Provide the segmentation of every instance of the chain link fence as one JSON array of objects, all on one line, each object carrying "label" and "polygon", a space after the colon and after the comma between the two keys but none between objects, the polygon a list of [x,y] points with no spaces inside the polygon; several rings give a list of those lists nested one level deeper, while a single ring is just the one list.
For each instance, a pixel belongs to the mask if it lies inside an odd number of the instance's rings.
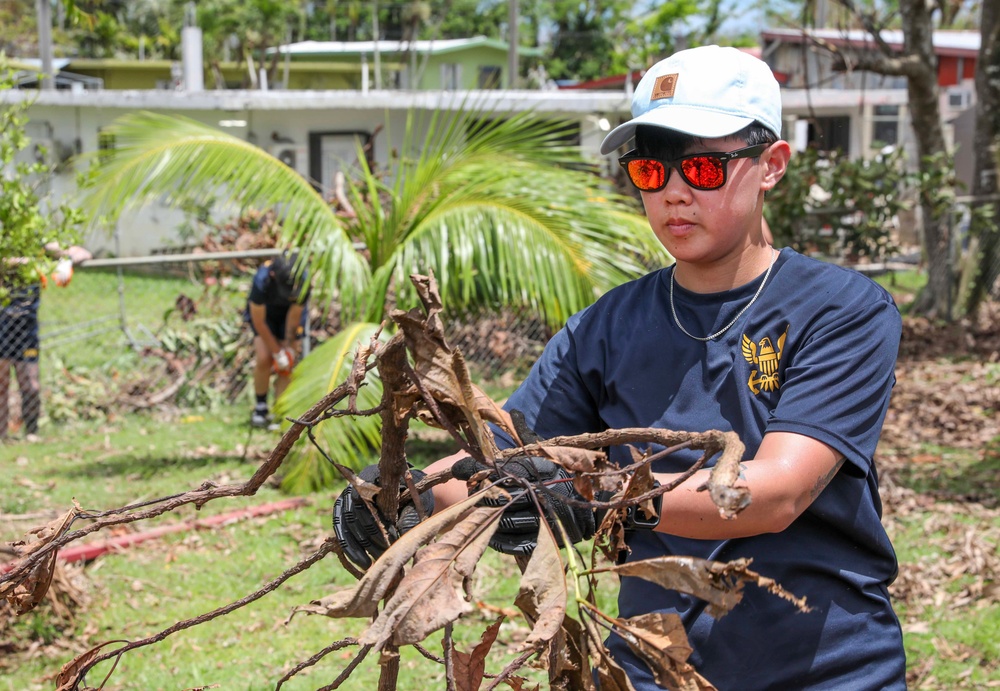
[{"label": "chain link fence", "polygon": [[[253,335],[243,316],[255,268],[278,251],[258,250],[243,252],[169,254],[127,259],[96,259],[78,267],[68,287],[34,287],[0,312],[0,433],[12,437],[52,434],[59,425],[76,420],[105,418],[143,411],[171,414],[245,401],[249,412],[252,405]],[[509,309],[466,314],[448,324],[449,343],[462,349],[476,380],[494,380],[499,388],[512,388],[529,369],[551,334],[542,322]],[[320,305],[312,300],[302,355],[336,334],[341,325],[336,304]]]},{"label": "chain link fence", "polygon": [[[147,411],[174,413],[245,401],[249,410],[252,403],[253,337],[242,316],[255,268],[278,251],[265,249],[240,252],[204,252],[197,254],[166,254],[137,258],[92,260],[78,268],[69,287],[32,287],[16,294],[10,304],[0,309],[0,436],[46,435],[63,423]],[[446,335],[453,346],[461,349],[476,381],[492,384],[493,391],[510,391],[522,380],[552,334],[544,323],[523,312],[499,308],[460,315],[448,321]],[[959,303],[967,295],[972,276],[983,276],[987,300],[1000,300],[1000,243],[996,243],[997,215],[979,233],[971,232],[970,199],[960,199],[953,214],[953,259]],[[303,353],[335,335],[341,326],[337,304],[319,305],[312,302]]]}]

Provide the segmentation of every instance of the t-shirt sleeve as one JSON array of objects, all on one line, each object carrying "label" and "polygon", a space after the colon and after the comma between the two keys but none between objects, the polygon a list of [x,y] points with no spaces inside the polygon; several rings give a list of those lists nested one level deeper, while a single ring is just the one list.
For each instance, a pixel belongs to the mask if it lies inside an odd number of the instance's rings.
[{"label": "t-shirt sleeve", "polygon": [[250,290],[247,301],[256,304],[266,304],[267,300],[267,291],[269,274],[267,264],[260,266],[252,279]]},{"label": "t-shirt sleeve", "polygon": [[888,294],[873,288],[863,291],[852,301],[828,307],[829,314],[819,314],[788,362],[785,370],[778,403],[764,432],[782,431],[806,435],[830,445],[861,469],[867,471],[876,448],[895,379],[894,372],[901,331],[901,316]]},{"label": "t-shirt sleeve", "polygon": [[[523,412],[527,426],[543,438],[600,431],[604,429],[597,411],[599,378],[594,367],[581,366],[581,355],[573,328],[579,324],[578,314],[550,340],[525,380],[503,406],[507,411],[515,409]],[[512,441],[501,432],[496,438],[501,447],[511,446]]]}]

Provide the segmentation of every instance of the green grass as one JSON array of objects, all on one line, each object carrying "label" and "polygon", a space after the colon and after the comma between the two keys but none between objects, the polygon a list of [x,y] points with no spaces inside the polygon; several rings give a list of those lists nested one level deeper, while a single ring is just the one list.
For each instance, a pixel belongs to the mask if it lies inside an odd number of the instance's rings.
[{"label": "green grass", "polygon": [[913,299],[925,285],[927,281],[927,275],[925,271],[919,270],[908,270],[904,271],[893,271],[872,277],[894,296],[902,314],[907,315]]},{"label": "green grass", "polygon": [[996,543],[1000,533],[1000,514],[997,510],[1000,492],[1000,436],[985,449],[974,451],[929,446],[921,451],[940,457],[940,461],[907,464],[893,472],[893,482],[918,493],[920,508],[889,516],[888,526],[900,564],[900,580],[914,581],[921,597],[896,600],[896,609],[902,623],[909,670],[921,673],[912,688],[946,689],[994,687],[1000,678],[1000,602],[992,591],[988,562],[985,570],[978,560],[996,558]]},{"label": "green grass", "polygon": [[876,281],[892,292],[915,293],[922,289],[927,281],[926,271],[910,270],[905,271],[893,271],[874,277]]},{"label": "green grass", "polygon": [[[5,490],[0,496],[2,542],[12,540],[46,519],[28,522],[8,520],[11,514],[48,511],[55,515],[70,507],[74,498],[87,508],[98,511],[194,489],[207,479],[219,483],[245,482],[257,467],[257,458],[279,440],[277,433],[252,432],[250,460],[244,460],[242,446],[249,440],[245,408],[235,406],[210,415],[193,415],[168,423],[143,415],[100,425],[78,423],[36,443],[16,442],[0,447],[0,462]],[[85,569],[91,600],[72,631],[59,632],[43,617],[31,613],[17,622],[19,634],[45,642],[70,636],[86,647],[108,640],[140,638],[248,595],[316,549],[318,542],[331,534],[331,508],[341,487],[307,496],[308,506],[217,528],[177,533],[99,558]],[[264,598],[223,618],[180,632],[157,644],[125,655],[106,689],[173,690],[217,683],[221,689],[271,689],[288,669],[336,640],[360,634],[367,626],[364,620],[337,620],[301,614],[284,624],[293,608],[354,582],[332,555]],[[519,580],[513,560],[489,551],[478,565],[472,588],[475,600],[511,611]],[[52,687],[42,678],[55,672],[73,656],[62,649],[39,656],[9,657],[0,663],[0,691],[27,691]],[[255,497],[218,499],[197,512],[190,506],[149,523],[156,525],[223,512],[284,498],[273,486],[266,486]],[[408,648],[403,653],[399,688],[443,688],[443,669]],[[333,653],[311,670],[282,687],[290,691],[312,689],[332,681],[353,658],[356,647]],[[510,618],[488,664],[494,673],[513,659],[529,630],[522,617]],[[487,607],[478,609],[455,628],[459,649],[470,651],[497,613]],[[426,434],[410,438],[409,453],[419,466],[454,449],[439,436]],[[355,671],[345,688],[375,688],[380,670],[374,656]],[[614,583],[601,592],[602,607],[614,615]],[[431,652],[441,656],[440,633],[425,642]],[[87,680],[95,686],[110,667],[102,664]],[[523,675],[542,683],[541,672],[525,669]]]},{"label": "green grass", "polygon": [[[97,560],[85,569],[91,600],[71,633],[81,645],[149,636],[182,619],[196,616],[249,594],[311,552],[330,532],[330,511],[339,487],[309,496],[307,506],[216,528],[175,534]],[[0,506],[5,514],[67,509],[73,497],[90,509],[105,509],[194,488],[206,480],[237,483],[249,478],[259,462],[241,458],[248,432],[243,406],[167,423],[139,415],[113,423],[70,426],[60,438],[0,446],[0,460],[5,488]],[[177,633],[160,643],[125,655],[106,689],[171,690],[219,683],[219,689],[269,690],[289,668],[336,640],[361,634],[366,622],[299,615],[285,623],[292,609],[352,582],[333,556],[293,578],[272,594],[226,617]],[[949,598],[975,585],[973,576],[961,576],[948,583],[940,606],[897,602],[910,668],[931,664],[922,689],[979,688],[1000,678],[1000,606],[990,599],[951,608]],[[973,493],[998,492],[999,439],[987,453],[979,455],[942,449],[942,463],[913,465],[893,477],[899,484],[941,501],[959,502]],[[930,523],[932,506],[889,519],[902,571],[953,559],[942,526]],[[50,689],[52,682],[43,680],[73,656],[66,650],[31,657],[9,657],[0,664],[0,691]],[[490,551],[479,564],[473,584],[474,597],[496,607],[511,609],[518,578],[513,562]],[[402,658],[399,689],[443,688],[442,668],[406,648]],[[297,691],[327,684],[353,659],[354,647],[334,653],[282,688]],[[268,485],[254,497],[224,499],[208,504],[200,514],[189,508],[161,523],[231,510],[283,498]],[[516,645],[528,632],[523,619],[509,619],[488,666],[495,673],[516,654]],[[460,649],[470,650],[496,613],[480,609],[455,628]],[[409,449],[420,464],[450,449],[442,440],[423,435],[410,441]],[[43,618],[30,615],[17,624],[42,642],[66,637]],[[356,669],[345,688],[374,689],[380,670],[374,658]],[[981,534],[1000,529],[995,512],[984,517],[970,515],[960,524]],[[255,431],[250,439],[253,459],[276,442],[278,435]],[[14,539],[34,523],[0,520],[4,540]],[[606,583],[601,603],[614,614],[614,583]],[[441,655],[440,634],[425,643],[430,652]],[[87,680],[95,685],[109,668],[103,665]],[[543,682],[538,671],[524,671],[530,677]]]}]

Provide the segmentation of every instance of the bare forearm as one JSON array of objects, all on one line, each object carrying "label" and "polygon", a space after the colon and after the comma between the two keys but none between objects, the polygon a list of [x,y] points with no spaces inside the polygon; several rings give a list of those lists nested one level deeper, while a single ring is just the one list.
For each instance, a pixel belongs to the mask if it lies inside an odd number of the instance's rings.
[{"label": "bare forearm", "polygon": [[285,339],[282,345],[291,347],[295,345],[298,328],[301,322],[303,311],[303,305],[293,304],[288,310],[286,318],[285,335]]},{"label": "bare forearm", "polygon": [[[468,496],[466,482],[459,480],[452,480],[434,487],[433,492],[435,499],[435,511],[439,511],[463,500]],[[463,450],[434,462],[423,470],[429,475],[450,468],[456,461],[468,455]]]},{"label": "bare forearm", "polygon": [[[659,531],[684,537],[703,539],[727,539],[782,531],[804,512],[838,472],[844,461],[841,455],[821,442],[799,435],[778,433],[767,435],[755,459],[743,463],[739,485],[749,489],[752,503],[733,520],[721,517],[708,492],[697,490],[708,481],[710,470],[699,471],[677,488],[664,495]],[[661,485],[674,481],[677,476],[666,474],[656,474]]]}]

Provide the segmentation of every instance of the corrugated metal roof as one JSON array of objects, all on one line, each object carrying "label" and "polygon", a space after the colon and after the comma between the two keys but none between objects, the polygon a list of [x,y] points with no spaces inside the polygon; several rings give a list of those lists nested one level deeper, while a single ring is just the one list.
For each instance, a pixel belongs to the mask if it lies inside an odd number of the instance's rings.
[{"label": "corrugated metal roof", "polygon": [[[482,36],[472,38],[406,41],[396,40],[381,40],[377,42],[378,51],[383,54],[403,53],[410,51],[426,54],[441,54],[474,47],[490,47],[505,51],[509,49],[509,43]],[[374,54],[376,47],[376,41],[356,41],[352,42],[330,41],[305,41],[284,45],[269,49],[269,53],[277,52],[294,56],[356,56]],[[523,55],[533,55],[540,54],[540,49],[521,46],[518,52]]]},{"label": "corrugated metal roof", "polygon": [[[873,46],[874,39],[867,31],[860,29],[841,29],[822,28],[818,29],[767,29],[761,32],[762,39],[781,39],[800,43],[808,37],[808,40],[820,39],[836,45],[851,45],[857,47]],[[933,44],[936,52],[941,55],[953,55],[967,57],[978,55],[981,43],[981,34],[977,31],[947,31],[941,30],[933,32]],[[888,45],[901,50],[904,42],[904,33],[899,30],[882,30],[879,35]]]}]

